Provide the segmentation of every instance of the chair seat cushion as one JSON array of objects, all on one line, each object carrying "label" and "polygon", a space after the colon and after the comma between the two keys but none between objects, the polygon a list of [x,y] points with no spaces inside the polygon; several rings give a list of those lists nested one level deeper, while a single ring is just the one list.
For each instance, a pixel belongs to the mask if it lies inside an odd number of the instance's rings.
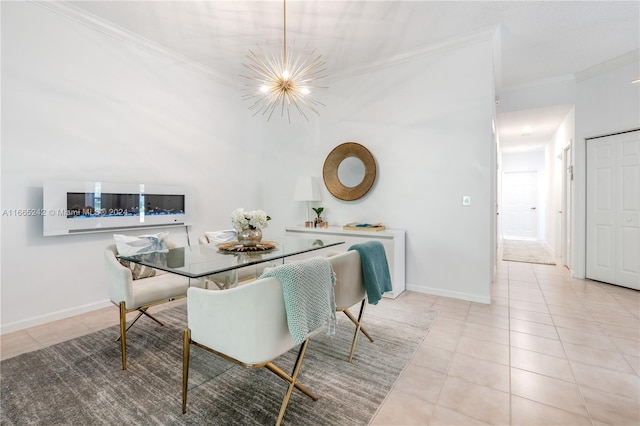
[{"label": "chair seat cushion", "polygon": [[118,259],[119,263],[126,268],[131,270],[133,280],[137,280],[162,275],[168,273],[165,271],[159,270],[143,265],[131,262],[126,260]]},{"label": "chair seat cushion", "polygon": [[133,296],[135,306],[128,306],[128,308],[136,307],[157,302],[161,300],[177,297],[185,295],[189,286],[189,279],[175,274],[166,273],[166,274],[137,280],[133,282]]}]

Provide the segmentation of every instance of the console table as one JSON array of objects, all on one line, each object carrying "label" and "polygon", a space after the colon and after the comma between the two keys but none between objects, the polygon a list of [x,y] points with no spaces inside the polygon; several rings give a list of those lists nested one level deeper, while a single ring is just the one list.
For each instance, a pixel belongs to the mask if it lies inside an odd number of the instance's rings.
[{"label": "console table", "polygon": [[383,244],[389,265],[393,291],[384,293],[383,297],[395,298],[405,290],[405,230],[400,230],[386,229],[383,231],[355,231],[345,230],[341,227],[315,228],[309,228],[298,226],[292,226],[285,229],[287,235],[309,238],[316,238],[320,237],[325,238],[338,239],[346,243],[338,249],[343,250],[348,249],[351,245],[371,240],[379,241]]}]

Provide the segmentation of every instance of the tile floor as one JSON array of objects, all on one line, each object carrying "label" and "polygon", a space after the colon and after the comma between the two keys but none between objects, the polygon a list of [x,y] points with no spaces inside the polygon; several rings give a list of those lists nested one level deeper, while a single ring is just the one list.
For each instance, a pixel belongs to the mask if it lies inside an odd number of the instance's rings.
[{"label": "tile floor", "polygon": [[372,421],[374,425],[640,425],[640,292],[587,280],[572,279],[564,267],[511,262],[500,262],[490,305],[408,292],[405,296],[418,299],[441,312],[437,321]]},{"label": "tile floor", "polygon": [[[501,261],[492,291],[492,303],[488,305],[406,291],[399,299],[398,303],[427,304],[440,312],[438,319],[372,421],[372,425],[640,425],[640,292],[586,280],[572,279],[564,267]],[[5,359],[117,324],[117,311],[114,307],[1,336],[0,357]]]}]

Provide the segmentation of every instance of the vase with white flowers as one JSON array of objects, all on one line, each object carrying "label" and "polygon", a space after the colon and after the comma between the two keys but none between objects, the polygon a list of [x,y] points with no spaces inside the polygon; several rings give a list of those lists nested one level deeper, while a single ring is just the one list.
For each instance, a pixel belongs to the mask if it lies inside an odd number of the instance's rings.
[{"label": "vase with white flowers", "polygon": [[268,227],[268,221],[272,219],[263,210],[245,211],[242,207],[233,211],[231,216],[233,227],[238,233],[238,241],[245,247],[255,247],[262,241],[262,228]]}]

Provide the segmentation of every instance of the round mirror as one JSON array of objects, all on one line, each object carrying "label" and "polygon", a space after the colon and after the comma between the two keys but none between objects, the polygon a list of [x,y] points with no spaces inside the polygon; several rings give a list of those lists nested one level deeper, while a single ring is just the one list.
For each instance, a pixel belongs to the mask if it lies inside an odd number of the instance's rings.
[{"label": "round mirror", "polygon": [[346,142],[334,148],[326,158],[323,168],[323,176],[324,182],[329,192],[337,198],[347,201],[355,200],[364,196],[372,187],[376,177],[376,167],[375,160],[371,153],[363,146],[354,142]]},{"label": "round mirror", "polygon": [[359,159],[355,157],[347,157],[338,165],[338,179],[343,185],[349,188],[355,187],[361,183],[365,175],[365,167],[363,162]]}]

